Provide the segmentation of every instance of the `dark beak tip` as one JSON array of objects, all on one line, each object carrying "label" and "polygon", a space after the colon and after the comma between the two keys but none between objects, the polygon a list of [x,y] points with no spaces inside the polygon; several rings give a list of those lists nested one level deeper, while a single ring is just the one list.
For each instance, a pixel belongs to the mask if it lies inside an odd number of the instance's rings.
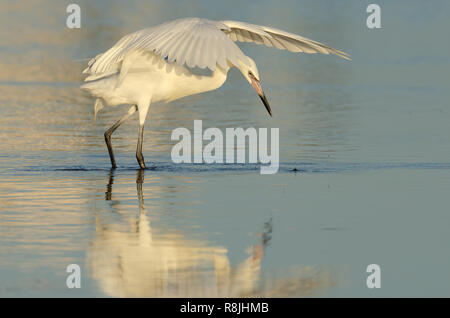
[{"label": "dark beak tip", "polygon": [[271,108],[269,103],[265,95],[260,95],[260,99],[261,99],[264,105],[270,116],[271,117],[273,117],[272,114]]}]

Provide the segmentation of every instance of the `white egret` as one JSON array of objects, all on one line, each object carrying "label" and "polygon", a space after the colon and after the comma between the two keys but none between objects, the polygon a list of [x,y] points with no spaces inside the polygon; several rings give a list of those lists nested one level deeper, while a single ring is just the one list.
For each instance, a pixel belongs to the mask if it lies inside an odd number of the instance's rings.
[{"label": "white egret", "polygon": [[[139,115],[139,130],[136,157],[141,168],[145,168],[142,147],[144,124],[150,103],[160,101],[169,102],[183,97],[217,89],[225,82],[229,68],[234,67],[239,69],[261,98],[270,116],[272,116],[272,111],[261,86],[259,73],[254,60],[244,54],[234,42],[251,42],[294,52],[333,54],[349,60],[347,54],[323,44],[285,31],[269,27],[234,21],[215,21],[197,18],[185,18],[164,23],[160,25],[135,32],[125,36],[116,43],[112,48],[90,60],[87,68],[82,72],[89,74],[81,88],[88,90],[97,99],[94,108],[95,115],[105,105],[113,106],[123,104],[132,104],[127,114],[104,133],[113,169],[116,165],[111,142],[111,135],[121,124],[137,111]],[[196,75],[188,68],[210,69],[211,75]]]}]

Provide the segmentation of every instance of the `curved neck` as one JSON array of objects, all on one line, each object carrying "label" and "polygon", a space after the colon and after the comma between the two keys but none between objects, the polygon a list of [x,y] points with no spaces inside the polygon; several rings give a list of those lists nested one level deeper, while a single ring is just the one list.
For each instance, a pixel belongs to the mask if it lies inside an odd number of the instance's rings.
[{"label": "curved neck", "polygon": [[193,88],[196,89],[196,93],[200,93],[209,91],[214,90],[222,86],[226,79],[229,68],[223,69],[217,66],[216,70],[211,73],[211,75],[207,76],[196,76],[196,80],[194,82]]},{"label": "curved neck", "polygon": [[222,86],[226,79],[229,68],[225,69],[218,68],[209,75],[205,76],[201,75],[194,75],[185,71],[184,76],[174,76],[173,79],[171,95],[168,101],[172,101],[184,97],[214,90]]}]

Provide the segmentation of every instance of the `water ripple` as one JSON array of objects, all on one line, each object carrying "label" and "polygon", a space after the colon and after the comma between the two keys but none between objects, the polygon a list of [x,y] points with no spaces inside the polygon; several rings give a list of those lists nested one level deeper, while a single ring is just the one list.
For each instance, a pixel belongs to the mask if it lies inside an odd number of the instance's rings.
[{"label": "water ripple", "polygon": [[[411,162],[381,163],[355,162],[300,162],[296,163],[280,163],[278,173],[335,173],[358,172],[377,170],[400,169],[429,170],[443,170],[450,169],[450,163]],[[170,162],[157,162],[148,166],[146,170],[158,172],[175,173],[220,173],[224,172],[239,173],[246,173],[260,170],[261,164],[191,164],[185,163],[181,164],[177,164]],[[72,172],[85,171],[83,172],[107,171],[112,170],[106,166],[91,165],[75,166],[26,166],[22,169],[15,170],[17,171],[30,172],[46,172],[51,171]],[[124,165],[117,168],[118,171],[135,171],[140,169],[135,165]]]}]

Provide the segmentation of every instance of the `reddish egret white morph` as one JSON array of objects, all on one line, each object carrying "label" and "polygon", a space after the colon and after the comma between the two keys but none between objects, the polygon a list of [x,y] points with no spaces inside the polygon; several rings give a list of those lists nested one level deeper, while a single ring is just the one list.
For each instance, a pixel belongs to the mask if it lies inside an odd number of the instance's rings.
[{"label": "reddish egret white morph", "polygon": [[[145,168],[142,147],[144,124],[150,103],[160,101],[169,102],[183,97],[218,89],[225,81],[230,67],[238,68],[260,97],[271,117],[272,111],[261,86],[259,73],[254,60],[244,54],[234,42],[251,42],[294,52],[335,54],[345,59],[350,59],[347,54],[323,44],[279,29],[235,21],[215,21],[197,18],[185,18],[164,23],[160,25],[135,32],[125,36],[116,43],[112,48],[90,60],[87,68],[82,72],[89,74],[81,88],[88,90],[97,99],[94,108],[95,115],[105,105],[113,106],[123,104],[132,104],[127,114],[106,131],[104,135],[113,169],[116,165],[111,142],[111,134],[137,110],[139,114],[139,130],[136,157],[141,168]],[[188,70],[195,67],[212,70],[210,75],[197,75]]]}]

